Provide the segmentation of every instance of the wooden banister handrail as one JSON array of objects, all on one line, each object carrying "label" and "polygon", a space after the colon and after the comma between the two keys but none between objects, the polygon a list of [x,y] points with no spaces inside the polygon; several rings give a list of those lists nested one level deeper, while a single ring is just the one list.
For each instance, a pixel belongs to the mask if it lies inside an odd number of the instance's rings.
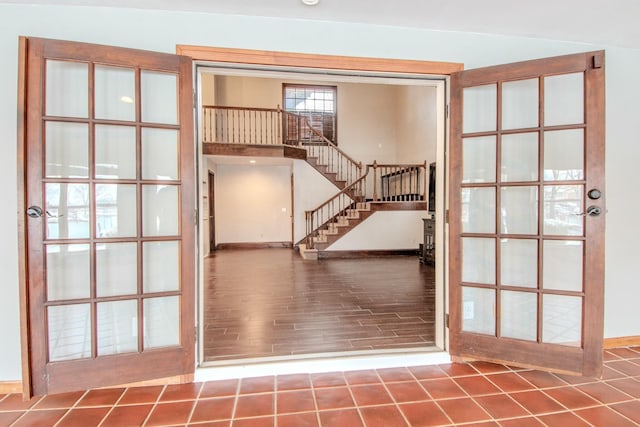
[{"label": "wooden banister handrail", "polygon": [[293,113],[287,113],[285,114],[292,114],[300,116],[305,123],[311,131],[322,139],[326,144],[330,146],[337,151],[344,157],[349,161],[355,165],[361,170],[362,168],[362,162],[357,162],[337,146],[337,145],[327,138],[323,134],[310,124],[307,117],[303,116]]},{"label": "wooden banister handrail", "polygon": [[350,185],[346,187],[319,206],[311,210],[305,211],[305,215],[309,215],[316,211],[320,210],[328,205],[334,200],[342,195],[345,195],[351,197],[351,191],[367,178],[367,172],[359,178]]},{"label": "wooden banister handrail", "polygon": [[212,109],[229,110],[252,111],[257,111],[276,112],[274,113],[280,112],[284,112],[280,109],[266,108],[247,107],[227,106],[207,105],[203,105],[203,109]]}]

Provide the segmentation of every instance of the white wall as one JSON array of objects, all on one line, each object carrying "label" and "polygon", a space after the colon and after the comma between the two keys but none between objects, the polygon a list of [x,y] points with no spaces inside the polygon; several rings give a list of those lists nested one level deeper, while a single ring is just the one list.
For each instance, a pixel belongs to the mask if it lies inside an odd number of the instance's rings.
[{"label": "white wall", "polygon": [[[240,48],[372,57],[462,62],[469,68],[598,49],[604,47],[576,43],[457,32],[431,31],[398,27],[269,18],[124,9],[36,6],[0,4],[0,56],[4,59],[0,71],[0,140],[4,145],[0,160],[1,194],[5,209],[0,210],[0,270],[3,275],[0,304],[0,349],[0,380],[20,379],[20,356],[17,240],[16,215],[21,215],[16,206],[16,111],[18,36],[23,35],[81,41],[175,53],[175,44],[193,44]],[[640,322],[636,322],[639,291],[634,279],[640,274],[640,229],[637,219],[640,203],[637,194],[635,174],[640,157],[639,126],[636,103],[640,96],[640,83],[636,70],[640,68],[640,50],[607,47],[607,187],[605,193],[607,200],[605,337],[640,335]]]},{"label": "white wall", "polygon": [[295,214],[294,223],[294,243],[299,242],[306,234],[305,211],[314,209],[323,203],[338,192],[337,187],[328,181],[328,180],[305,161],[299,160],[295,160],[293,165],[294,181],[294,210]]},{"label": "white wall", "polygon": [[428,211],[400,211],[398,212],[376,212],[333,244],[326,249],[330,251],[361,250],[418,250],[419,246],[423,239],[423,223],[422,219],[427,217]]},{"label": "white wall", "polygon": [[291,242],[291,166],[261,165],[236,165],[218,164],[216,169],[215,186],[215,207],[217,244],[231,243]]}]

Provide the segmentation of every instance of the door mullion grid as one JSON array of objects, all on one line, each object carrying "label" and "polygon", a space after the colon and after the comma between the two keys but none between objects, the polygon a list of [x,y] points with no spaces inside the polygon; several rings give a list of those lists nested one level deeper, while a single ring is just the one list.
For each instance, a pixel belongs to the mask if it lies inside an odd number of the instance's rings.
[{"label": "door mullion grid", "polygon": [[142,129],[141,125],[142,119],[141,102],[141,67],[135,67],[135,101],[136,139],[136,190],[137,216],[136,220],[137,226],[137,261],[138,266],[137,273],[137,315],[138,321],[136,326],[137,330],[137,344],[139,353],[144,352],[144,330],[143,289],[143,238],[143,218],[142,193],[143,187],[141,183],[142,177]]},{"label": "door mullion grid", "polygon": [[91,328],[91,357],[95,359],[98,355],[98,338],[97,329],[98,325],[97,306],[97,268],[96,264],[97,260],[96,246],[97,216],[97,196],[94,165],[95,163],[95,125],[94,121],[95,117],[95,64],[91,61],[88,65],[88,70],[89,74],[88,79],[89,86],[88,91],[88,99],[89,103],[88,114],[89,137],[88,146],[88,178],[90,201],[90,216],[89,237],[90,243],[89,247],[90,255],[90,297],[92,301],[90,304]]},{"label": "door mullion grid", "polygon": [[501,208],[501,143],[502,121],[502,81],[496,82],[496,99],[497,103],[496,120],[496,141],[495,145],[496,149],[495,174],[495,204],[495,235],[494,239],[495,249],[495,293],[495,336],[499,338],[502,336],[501,329],[502,308],[501,299]]},{"label": "door mullion grid", "polygon": [[537,270],[538,274],[537,287],[537,343],[543,343],[543,300],[544,296],[543,287],[543,262],[544,209],[544,134],[545,114],[544,107],[545,103],[544,90],[544,77],[539,75],[538,80],[539,93],[538,94],[538,118],[539,122],[538,141],[538,233]]}]

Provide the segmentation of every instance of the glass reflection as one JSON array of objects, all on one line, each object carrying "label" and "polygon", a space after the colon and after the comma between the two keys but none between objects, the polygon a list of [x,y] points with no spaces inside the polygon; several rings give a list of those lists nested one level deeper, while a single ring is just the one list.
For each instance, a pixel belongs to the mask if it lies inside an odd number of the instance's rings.
[{"label": "glass reflection", "polygon": [[45,159],[46,176],[52,178],[84,178],[88,177],[88,165],[89,129],[87,124],[79,123],[51,122],[47,122],[45,128]]},{"label": "glass reflection", "polygon": [[72,305],[52,306],[47,308],[49,361],[55,361],[85,358],[91,357],[91,325],[90,304],[76,304]]},{"label": "glass reflection", "polygon": [[132,184],[98,184],[96,187],[96,235],[101,238],[114,237],[134,237],[137,233],[136,185]]},{"label": "glass reflection", "polygon": [[96,178],[109,179],[136,179],[136,131],[135,127],[123,126],[101,125],[95,125],[95,170]]},{"label": "glass reflection", "polygon": [[544,187],[544,234],[549,235],[564,235],[579,236],[583,234],[583,227],[584,217],[581,213],[584,205],[583,200],[583,187],[580,185],[549,185]]},{"label": "glass reflection", "polygon": [[495,131],[497,126],[497,86],[494,84],[463,88],[463,133],[468,133],[488,131]]},{"label": "glass reflection", "polygon": [[89,184],[47,183],[45,186],[45,204],[47,227],[47,238],[52,239],[75,238],[89,238],[90,220],[89,202],[90,203]]}]

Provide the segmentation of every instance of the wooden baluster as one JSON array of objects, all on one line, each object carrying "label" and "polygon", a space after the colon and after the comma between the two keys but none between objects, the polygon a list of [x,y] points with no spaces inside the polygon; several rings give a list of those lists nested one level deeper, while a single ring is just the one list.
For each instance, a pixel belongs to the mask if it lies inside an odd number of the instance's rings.
[{"label": "wooden baluster", "polygon": [[373,168],[373,201],[378,201],[377,192],[377,163],[374,159]]}]

